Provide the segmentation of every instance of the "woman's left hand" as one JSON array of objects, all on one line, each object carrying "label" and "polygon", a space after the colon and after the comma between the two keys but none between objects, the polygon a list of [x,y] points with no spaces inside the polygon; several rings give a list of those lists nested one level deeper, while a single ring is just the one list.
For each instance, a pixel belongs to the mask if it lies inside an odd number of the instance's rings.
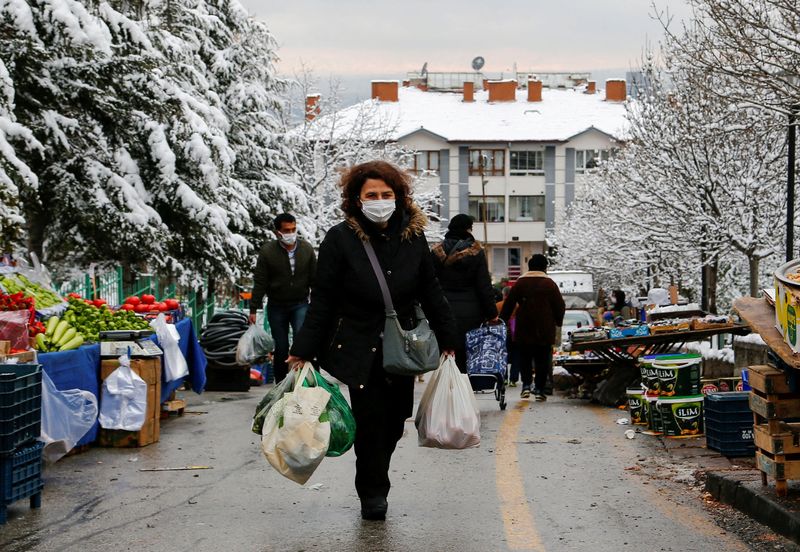
[{"label": "woman's left hand", "polygon": [[448,349],[441,352],[446,356],[454,357],[455,355],[455,350],[451,349]]}]

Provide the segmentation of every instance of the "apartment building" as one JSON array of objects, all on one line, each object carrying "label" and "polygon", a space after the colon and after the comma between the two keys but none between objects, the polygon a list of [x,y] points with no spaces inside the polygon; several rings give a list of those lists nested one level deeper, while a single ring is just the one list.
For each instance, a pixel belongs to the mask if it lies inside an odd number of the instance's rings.
[{"label": "apartment building", "polygon": [[[421,176],[421,186],[439,186],[442,199],[441,214],[445,227],[449,218],[459,213],[470,213],[475,219],[474,236],[485,244],[491,272],[495,279],[518,276],[532,254],[546,252],[548,246],[546,236],[561,221],[566,207],[573,201],[584,172],[609,156],[625,138],[625,114],[626,84],[624,80],[608,80],[604,90],[597,90],[594,82],[580,80],[577,85],[549,87],[541,80],[531,79],[521,83],[516,80],[462,79],[459,90],[453,90],[454,77],[438,76],[436,82],[447,82],[446,91],[431,87],[419,78],[408,81],[373,81],[371,105],[378,118],[390,127],[389,140],[416,152],[408,168]],[[363,113],[363,104],[344,109],[336,115],[338,124],[346,126],[349,113]],[[310,97],[308,112],[313,119],[317,97]]]}]

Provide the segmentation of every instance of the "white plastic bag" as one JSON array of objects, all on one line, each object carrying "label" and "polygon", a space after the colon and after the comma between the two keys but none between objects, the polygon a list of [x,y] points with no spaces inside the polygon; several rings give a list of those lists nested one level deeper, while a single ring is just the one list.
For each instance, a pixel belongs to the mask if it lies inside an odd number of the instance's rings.
[{"label": "white plastic bag", "polygon": [[[310,363],[306,363],[300,372],[295,371],[288,376],[295,376],[296,380],[293,391],[285,393],[281,399],[268,411],[262,431],[262,450],[269,463],[282,475],[302,485],[306,483],[327,453],[330,437],[330,421],[320,421],[320,416],[324,413],[331,394],[322,387],[317,387],[314,376],[308,371],[314,369]],[[301,385],[305,379],[310,387]]]},{"label": "white plastic bag", "polygon": [[43,454],[45,460],[49,462],[55,462],[69,452],[86,433],[93,427],[98,415],[98,398],[89,391],[78,389],[59,391],[46,372],[42,371],[42,406],[41,435],[40,440],[45,443]]},{"label": "white plastic bag", "polygon": [[419,446],[448,449],[461,449],[480,446],[480,416],[476,401],[467,375],[460,373],[453,357],[443,355],[439,367],[433,374],[422,397],[415,420],[418,431]]},{"label": "white plastic bag", "polygon": [[115,370],[104,380],[101,393],[101,404],[99,418],[100,426],[106,429],[117,429],[131,431],[137,431],[141,429],[145,422],[147,406],[147,383],[130,368],[130,361],[127,355],[123,355],[119,359],[120,366]]},{"label": "white plastic bag", "polygon": [[162,312],[154,320],[149,323],[156,333],[163,353],[163,367],[165,375],[165,380],[168,382],[183,378],[189,374],[188,365],[179,347],[179,341],[180,337],[174,324],[167,324],[165,316]]},{"label": "white plastic bag", "polygon": [[267,357],[268,353],[274,349],[274,342],[271,336],[265,331],[263,327],[257,324],[251,324],[239,340],[236,351],[236,362],[240,365],[252,365],[258,363]]}]

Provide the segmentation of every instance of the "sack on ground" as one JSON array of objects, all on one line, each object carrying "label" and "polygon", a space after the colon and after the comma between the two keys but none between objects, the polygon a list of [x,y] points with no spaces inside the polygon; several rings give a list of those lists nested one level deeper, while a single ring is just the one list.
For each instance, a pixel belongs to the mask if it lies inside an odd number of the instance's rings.
[{"label": "sack on ground", "polygon": [[[306,483],[327,453],[330,437],[330,423],[322,417],[332,394],[317,384],[313,376],[308,372],[314,369],[308,362],[299,373],[293,372],[296,376],[294,389],[284,394],[267,413],[263,429],[262,450],[269,463],[282,475],[302,485]],[[309,377],[309,388],[300,384]]]},{"label": "sack on ground", "polygon": [[354,443],[356,431],[356,424],[354,416],[350,407],[340,390],[339,386],[327,381],[319,372],[313,371],[317,384],[329,392],[331,397],[326,409],[327,418],[330,423],[331,430],[329,446],[326,456],[331,457],[339,457],[348,451]]},{"label": "sack on ground", "polygon": [[420,446],[449,449],[461,449],[480,446],[480,417],[475,398],[467,375],[460,373],[453,357],[443,357],[440,366],[433,374],[423,395],[415,420],[418,431],[418,441]]},{"label": "sack on ground", "polygon": [[251,324],[247,330],[238,341],[236,352],[236,363],[242,365],[253,365],[262,362],[274,348],[274,341],[270,335],[265,331],[263,327],[257,324]]},{"label": "sack on ground", "polygon": [[257,406],[255,412],[251,429],[255,434],[263,435],[263,427],[267,414],[284,395],[284,394],[293,390],[295,382],[295,374],[291,371],[284,379],[267,392]]},{"label": "sack on ground", "polygon": [[156,333],[160,346],[163,351],[163,356],[162,363],[164,368],[165,378],[165,382],[174,381],[186,377],[189,373],[188,365],[185,358],[180,350],[179,343],[180,337],[174,324],[167,324],[165,316],[162,312],[154,320],[149,323]]},{"label": "sack on ground", "polygon": [[110,374],[103,382],[101,394],[101,405],[99,419],[101,427],[108,429],[117,429],[129,431],[137,431],[141,429],[145,421],[147,406],[147,383],[130,368],[130,361],[127,355],[123,355],[119,360],[119,367]]},{"label": "sack on ground", "polygon": [[44,442],[43,457],[47,462],[55,462],[73,449],[78,442],[95,424],[98,414],[98,398],[89,391],[78,389],[59,391],[46,372],[42,370],[42,386],[41,435],[40,440]]}]

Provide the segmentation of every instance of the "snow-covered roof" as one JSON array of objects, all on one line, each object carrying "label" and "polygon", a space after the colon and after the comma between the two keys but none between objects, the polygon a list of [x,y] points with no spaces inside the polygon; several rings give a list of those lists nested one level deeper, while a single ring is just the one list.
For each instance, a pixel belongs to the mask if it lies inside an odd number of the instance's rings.
[{"label": "snow-covered roof", "polygon": [[[564,142],[588,130],[595,129],[615,139],[625,140],[627,124],[624,103],[605,101],[602,91],[595,94],[584,94],[581,90],[567,89],[543,89],[541,102],[527,102],[527,89],[516,90],[516,101],[488,103],[488,91],[475,91],[474,102],[463,102],[461,93],[424,91],[411,87],[400,87],[398,102],[386,102],[367,100],[339,111],[335,116],[325,115],[317,118],[312,124],[311,133],[330,138],[330,125],[335,125],[335,134],[350,134],[352,126],[370,127],[379,132],[376,126],[383,127],[379,135],[384,139],[395,141],[421,130],[440,136],[450,142]],[[374,121],[380,121],[380,125],[364,125],[365,113]]]}]

